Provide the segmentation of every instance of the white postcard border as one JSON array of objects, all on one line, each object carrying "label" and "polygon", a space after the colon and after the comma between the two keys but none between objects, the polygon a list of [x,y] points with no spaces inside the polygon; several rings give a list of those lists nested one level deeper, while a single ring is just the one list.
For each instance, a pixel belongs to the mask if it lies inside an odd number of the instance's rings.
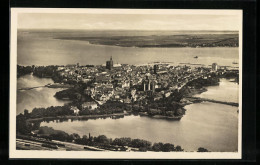
[{"label": "white postcard border", "polygon": [[[9,158],[43,158],[66,159],[241,159],[242,157],[242,17],[243,11],[241,10],[204,10],[195,9],[191,10],[177,9],[111,9],[77,9],[45,8],[11,8],[11,12],[10,57],[10,98],[9,102],[10,106],[9,113]],[[233,15],[237,15],[241,18],[239,34],[239,101],[238,146],[238,152],[206,152],[202,153],[194,152],[109,152],[87,151],[38,151],[16,150],[16,104],[17,74],[17,15],[20,13],[81,13],[104,14],[192,14]]]}]

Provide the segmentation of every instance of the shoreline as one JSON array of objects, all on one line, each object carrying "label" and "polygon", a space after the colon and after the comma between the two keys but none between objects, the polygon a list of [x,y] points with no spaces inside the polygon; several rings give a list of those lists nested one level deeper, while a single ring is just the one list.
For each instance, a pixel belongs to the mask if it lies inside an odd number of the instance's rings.
[{"label": "shoreline", "polygon": [[46,121],[51,120],[70,119],[80,120],[83,119],[93,119],[112,117],[122,117],[126,115],[126,116],[130,114],[128,113],[116,113],[114,114],[108,114],[98,115],[94,115],[78,116],[63,116],[49,117],[45,117],[37,118],[27,119],[28,122]]},{"label": "shoreline", "polygon": [[[219,85],[218,83],[216,84],[206,85],[202,86],[199,88],[191,88],[186,86],[185,88],[186,88],[184,92],[186,92],[183,97],[180,101],[179,103],[182,105],[182,109],[185,111],[180,115],[176,116],[170,116],[159,114],[161,115],[155,115],[147,114],[147,112],[138,112],[138,115],[142,116],[146,116],[151,118],[158,119],[178,120],[181,120],[182,118],[185,114],[186,109],[185,108],[186,105],[203,102],[203,100],[191,98],[195,95],[200,94],[207,91],[206,87],[211,86]],[[62,119],[60,120],[73,119],[79,120],[84,119],[90,119],[105,118],[110,117],[115,118],[128,115],[133,114],[132,110],[131,112],[125,113],[106,114],[86,115],[76,116],[72,115],[68,116],[52,116],[48,117],[30,118],[28,120],[29,122],[49,120]],[[68,85],[66,84],[54,83],[55,86],[60,85]],[[71,101],[71,99],[61,99],[57,98],[60,100],[66,100]],[[45,85],[47,87],[53,84],[49,84]]]},{"label": "shoreline", "polygon": [[[35,118],[27,119],[27,122],[40,122],[56,120],[70,120],[68,119],[77,120],[84,120],[93,119],[106,118],[117,119],[125,117],[123,116],[128,116],[132,115],[136,116],[131,112],[128,112],[124,113],[119,113],[111,114],[95,115],[77,116],[63,116],[49,117],[45,117]],[[139,112],[138,114],[137,112],[137,116],[145,116],[150,118],[159,119],[176,120],[182,120],[180,119],[184,116],[170,116],[156,115],[152,116],[143,112]]]},{"label": "shoreline", "polygon": [[148,114],[144,112],[139,112],[138,116],[139,115],[140,116],[144,116],[155,119],[160,119],[173,120],[173,121],[176,120],[177,121],[182,119],[183,115],[181,116],[169,116],[157,115],[151,116]]},{"label": "shoreline", "polygon": [[[48,117],[32,118],[27,120],[28,122],[32,122],[54,120],[66,120],[71,119],[78,120],[91,119],[106,118],[111,117],[109,118],[115,119],[126,116],[134,114],[133,112],[128,112],[124,113],[120,113],[108,114],[97,115],[93,115],[69,116],[64,116]],[[208,90],[204,87],[203,87],[199,89],[190,89],[190,93],[182,98],[185,99],[184,102],[179,102],[182,104],[182,108],[185,112],[186,111],[185,106],[187,105],[197,103],[189,100],[191,99],[188,97],[191,97],[197,94],[200,94],[207,91]],[[140,116],[146,116],[155,119],[160,119],[173,120],[180,121],[185,114],[185,113],[179,116],[172,116],[156,115],[152,116],[152,115],[147,114],[147,112],[138,112],[137,114]],[[59,99],[61,100],[65,100],[65,99]],[[66,100],[70,100],[71,99],[67,99]]]},{"label": "shoreline", "polygon": [[73,41],[83,42],[89,45],[102,46],[116,47],[127,48],[197,48],[195,49],[200,48],[238,48],[238,46],[197,46],[199,47],[195,46],[178,45],[169,46],[167,45],[148,45],[134,46],[122,45],[114,44],[116,45],[110,44],[112,45],[108,44],[95,43],[91,43],[91,42],[87,40],[74,39],[54,38],[52,39],[56,40]]}]

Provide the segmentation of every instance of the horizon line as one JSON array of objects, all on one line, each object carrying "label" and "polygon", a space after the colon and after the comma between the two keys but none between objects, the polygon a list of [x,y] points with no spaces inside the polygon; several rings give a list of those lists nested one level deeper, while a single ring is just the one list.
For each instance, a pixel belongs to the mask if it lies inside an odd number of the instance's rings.
[{"label": "horizon line", "polygon": [[54,28],[17,28],[17,30],[76,30],[93,31],[119,31],[117,30],[126,31],[210,31],[227,32],[239,32],[239,30],[167,30],[157,29],[159,30],[155,29],[146,29],[148,30],[142,29],[68,29],[64,28],[66,29]]}]

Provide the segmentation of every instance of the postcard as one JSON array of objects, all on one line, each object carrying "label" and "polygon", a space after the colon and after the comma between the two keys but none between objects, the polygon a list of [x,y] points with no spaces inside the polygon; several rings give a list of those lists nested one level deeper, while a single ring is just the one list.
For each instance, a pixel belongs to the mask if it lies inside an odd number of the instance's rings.
[{"label": "postcard", "polygon": [[10,158],[108,159],[241,159],[242,109],[242,10],[140,9],[109,9],[11,8],[10,77],[10,138],[9,146]]}]

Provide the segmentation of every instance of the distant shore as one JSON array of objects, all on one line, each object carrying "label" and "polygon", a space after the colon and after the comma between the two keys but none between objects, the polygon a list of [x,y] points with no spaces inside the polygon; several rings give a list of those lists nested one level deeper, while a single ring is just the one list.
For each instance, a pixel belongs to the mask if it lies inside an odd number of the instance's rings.
[{"label": "distant shore", "polygon": [[115,46],[126,47],[149,48],[154,48],[159,47],[159,48],[182,47],[192,47],[196,48],[201,47],[238,47],[239,43],[238,42],[238,34],[186,34],[182,35],[159,35],[137,36],[115,36],[85,37],[57,37],[52,39],[69,40],[84,41],[90,43],[88,44],[100,45]]}]

